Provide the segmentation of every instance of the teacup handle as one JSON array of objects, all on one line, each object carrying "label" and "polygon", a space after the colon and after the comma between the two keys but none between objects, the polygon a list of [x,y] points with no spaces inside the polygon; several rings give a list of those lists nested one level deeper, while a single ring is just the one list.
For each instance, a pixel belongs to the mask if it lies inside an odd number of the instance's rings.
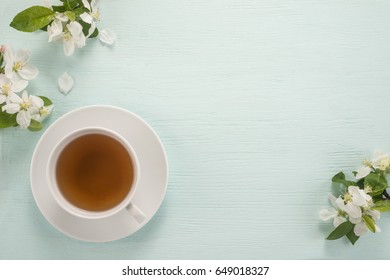
[{"label": "teacup handle", "polygon": [[132,217],[133,216],[138,223],[142,223],[146,218],[146,216],[135,204],[131,202],[126,208],[126,209]]}]

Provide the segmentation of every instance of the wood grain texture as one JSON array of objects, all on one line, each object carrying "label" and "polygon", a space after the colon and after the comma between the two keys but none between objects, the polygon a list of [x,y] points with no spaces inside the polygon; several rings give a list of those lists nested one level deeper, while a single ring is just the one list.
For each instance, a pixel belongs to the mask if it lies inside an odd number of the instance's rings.
[{"label": "wood grain texture", "polygon": [[[46,43],[48,35],[19,33],[7,26],[17,12],[38,2],[34,0],[6,1],[0,5],[0,41],[16,48],[29,47],[33,52],[32,62],[41,70],[39,77],[30,84],[31,92],[46,95],[55,102],[56,107],[47,125],[71,109],[92,104],[110,104],[120,106],[138,114],[154,127],[166,147],[170,166],[170,177],[168,191],[162,207],[149,224],[132,236],[112,243],[93,244],[76,241],[63,235],[48,224],[35,205],[29,186],[29,166],[33,150],[41,134],[14,129],[0,131],[0,227],[0,259],[367,259],[388,259],[390,231],[390,217],[384,215],[380,222],[383,233],[364,237],[353,247],[344,240],[329,242],[323,240],[333,226],[318,219],[319,210],[328,206],[327,193],[334,189],[329,179],[340,170],[351,172],[376,149],[390,150],[388,125],[390,94],[390,19],[388,15],[390,3],[385,1],[307,0],[296,1],[226,0],[178,1],[122,0],[102,1],[102,19],[98,26],[114,29],[119,38],[114,48],[102,47],[98,41],[89,41],[87,46],[68,58],[64,56],[60,45]],[[67,96],[60,95],[56,88],[56,78],[66,70],[76,79],[75,89]]]}]

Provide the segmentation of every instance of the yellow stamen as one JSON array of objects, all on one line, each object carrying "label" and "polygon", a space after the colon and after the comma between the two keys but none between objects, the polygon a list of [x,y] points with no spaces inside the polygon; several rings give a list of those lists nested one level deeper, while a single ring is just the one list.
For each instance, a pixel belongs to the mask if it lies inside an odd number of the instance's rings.
[{"label": "yellow stamen", "polygon": [[17,72],[23,69],[24,64],[20,61],[18,61],[14,63],[13,70],[15,72]]}]

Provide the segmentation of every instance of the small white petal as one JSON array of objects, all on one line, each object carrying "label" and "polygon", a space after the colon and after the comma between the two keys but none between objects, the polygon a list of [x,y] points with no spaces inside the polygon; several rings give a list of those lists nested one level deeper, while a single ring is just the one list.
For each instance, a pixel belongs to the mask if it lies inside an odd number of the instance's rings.
[{"label": "small white petal", "polygon": [[48,43],[49,42],[56,40],[60,37],[61,37],[63,30],[63,26],[60,20],[54,20],[52,24],[48,26],[47,30],[49,37]]},{"label": "small white petal", "polygon": [[27,87],[28,83],[28,81],[24,80],[20,80],[15,82],[14,82],[11,87],[11,90],[16,93],[18,93],[22,91]]},{"label": "small white petal", "polygon": [[380,218],[380,211],[376,210],[371,210],[370,212],[369,210],[369,215],[375,220],[379,220]]},{"label": "small white petal", "polygon": [[0,104],[3,104],[7,99],[7,97],[5,95],[1,94],[0,95]]},{"label": "small white petal", "polygon": [[80,15],[80,18],[85,22],[89,24],[92,24],[93,20],[94,21],[93,17],[89,14],[85,12],[84,13]]},{"label": "small white petal", "polygon": [[72,77],[66,72],[63,75],[58,78],[58,83],[59,91],[64,94],[68,94],[72,89],[74,84],[74,81]]},{"label": "small white petal", "polygon": [[6,74],[0,74],[0,85],[8,84],[10,81],[11,80],[4,75]]},{"label": "small white petal", "polygon": [[82,2],[85,8],[86,8],[91,11],[91,7],[90,3],[86,0],[82,0]]},{"label": "small white petal", "polygon": [[69,56],[73,54],[75,49],[75,43],[73,39],[69,40],[64,40],[63,45],[64,52],[66,56]]},{"label": "small white petal", "polygon": [[354,232],[356,236],[361,236],[365,234],[368,230],[364,222],[359,222],[361,223],[356,224],[354,228]]},{"label": "small white petal", "polygon": [[66,22],[70,20],[69,19],[65,14],[61,13],[56,13],[55,16],[56,19],[62,22]]},{"label": "small white petal", "polygon": [[8,114],[12,114],[16,113],[20,111],[20,105],[16,103],[10,103],[8,104],[7,104],[2,107],[2,111],[4,112],[4,111],[8,113]]},{"label": "small white petal", "polygon": [[86,39],[85,35],[81,32],[78,36],[74,37],[74,41],[76,49],[77,48],[81,48],[85,46],[86,44]]},{"label": "small white petal", "polygon": [[27,90],[26,92],[25,90],[22,94],[22,99],[24,102],[28,102],[28,98],[29,98]]},{"label": "small white petal", "polygon": [[35,66],[28,64],[22,68],[22,69],[18,71],[18,73],[23,79],[30,80],[34,79],[38,76],[39,72],[39,71]]},{"label": "small white petal", "polygon": [[17,95],[18,94],[12,93],[14,94],[10,93],[9,98],[9,102],[13,103],[17,103],[18,104],[22,103],[23,100]]},{"label": "small white petal", "polygon": [[6,63],[4,71],[5,71],[5,73],[6,77],[10,79],[14,77],[13,68],[13,62],[11,63]]},{"label": "small white petal", "polygon": [[357,172],[356,176],[355,176],[357,180],[359,180],[365,177],[369,174],[370,174],[371,170],[371,168],[367,166],[362,166]]},{"label": "small white petal", "polygon": [[98,10],[100,5],[100,0],[92,0],[91,3],[91,8],[92,12],[94,12]]},{"label": "small white petal", "polygon": [[340,197],[338,197],[335,202],[336,206],[337,205],[336,209],[341,209],[339,210],[345,211],[345,207],[344,200]]},{"label": "small white petal", "polygon": [[350,202],[348,202],[345,206],[345,210],[351,218],[357,219],[361,218],[362,214],[361,208],[358,206]]},{"label": "small white petal", "polygon": [[337,216],[336,218],[335,216],[333,223],[334,227],[338,227],[341,224],[347,221],[347,219],[346,218],[341,216]]},{"label": "small white petal", "polygon": [[31,119],[33,115],[39,114],[39,108],[34,106],[30,106],[32,107],[29,107],[27,111],[30,113],[30,117]]},{"label": "small white petal", "polygon": [[99,34],[99,38],[101,42],[107,45],[113,45],[115,42],[117,38],[115,32],[110,29],[102,29]]},{"label": "small white petal", "polygon": [[96,23],[93,21],[90,28],[88,32],[87,38],[88,38],[92,35],[96,28]]},{"label": "small white petal", "polygon": [[321,219],[325,221],[336,217],[338,213],[334,208],[330,208],[328,209],[324,209],[319,212],[319,215]]},{"label": "small white petal", "polygon": [[14,60],[14,54],[12,48],[8,46],[6,46],[4,56],[4,60],[6,63],[13,62]]},{"label": "small white petal", "polygon": [[361,222],[363,220],[360,218],[354,218],[350,216],[349,217],[349,221],[354,224],[357,224]]},{"label": "small white petal", "polygon": [[28,128],[31,122],[31,116],[29,111],[28,111],[23,110],[19,111],[16,117],[16,120],[20,127],[24,128]]},{"label": "small white petal", "polygon": [[78,36],[81,32],[82,34],[82,29],[83,29],[81,24],[75,21],[73,22],[72,22],[68,24],[67,23],[67,28],[73,37],[76,36]]},{"label": "small white petal", "polygon": [[15,53],[15,61],[26,63],[29,59],[31,55],[31,50],[21,49],[22,50],[17,50]]},{"label": "small white petal", "polygon": [[44,106],[44,102],[43,102],[42,98],[38,97],[39,96],[30,95],[30,98],[29,96],[31,103],[31,104],[33,107],[40,108]]}]

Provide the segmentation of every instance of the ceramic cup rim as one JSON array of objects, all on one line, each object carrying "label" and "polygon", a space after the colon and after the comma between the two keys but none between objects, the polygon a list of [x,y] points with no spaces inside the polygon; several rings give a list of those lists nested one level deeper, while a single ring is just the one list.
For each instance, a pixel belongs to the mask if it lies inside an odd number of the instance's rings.
[{"label": "ceramic cup rim", "polygon": [[[138,158],[133,148],[127,140],[115,131],[102,127],[92,126],[75,130],[67,134],[58,142],[50,153],[49,159],[46,166],[49,186],[50,191],[57,204],[67,212],[75,216],[88,219],[98,219],[111,216],[125,209],[129,205],[131,204],[131,201],[134,196],[139,180],[139,172],[140,174]],[[58,157],[66,146],[75,139],[88,134],[102,134],[113,138],[123,145],[131,159],[134,177],[133,178],[131,187],[129,192],[123,200],[112,208],[102,211],[92,211],[83,209],[76,206],[69,202],[62,194],[58,186],[56,176],[56,168]]]}]

